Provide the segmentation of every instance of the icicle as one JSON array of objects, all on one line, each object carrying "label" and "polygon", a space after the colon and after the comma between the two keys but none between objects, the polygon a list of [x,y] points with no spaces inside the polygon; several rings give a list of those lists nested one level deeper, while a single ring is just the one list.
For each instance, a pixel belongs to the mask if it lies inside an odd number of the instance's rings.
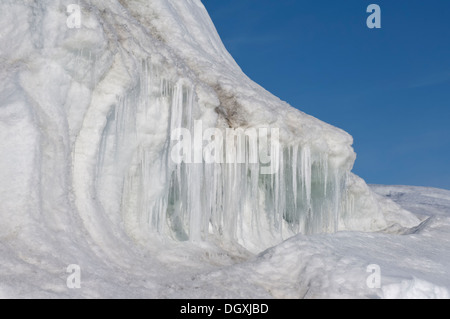
[{"label": "icicle", "polygon": [[334,189],[335,187],[334,206],[334,217],[333,221],[334,221],[333,229],[336,233],[337,229],[338,222],[340,203],[341,202],[340,179],[338,173],[338,172],[335,168],[334,173],[334,180],[335,184]]},{"label": "icicle", "polygon": [[324,177],[324,196],[325,198],[327,197],[327,193],[328,175],[328,157],[325,153],[324,158],[324,163],[323,167]]},{"label": "icicle", "polygon": [[297,190],[298,192],[297,185],[297,179],[298,151],[298,145],[295,145],[293,148],[292,167],[293,189],[294,205],[294,209],[296,212],[297,208]]},{"label": "icicle", "polygon": [[309,146],[305,146],[302,150],[302,174],[304,182],[305,187],[307,204],[308,208],[310,207],[311,203],[311,155]]},{"label": "icicle", "polygon": [[[123,193],[133,198],[132,202],[141,222],[147,225],[148,230],[178,240],[203,241],[209,233],[244,244],[248,239],[256,246],[262,241],[277,241],[300,232],[307,234],[337,230],[341,210],[352,210],[352,198],[345,200],[343,172],[330,166],[327,154],[319,154],[307,145],[294,145],[270,154],[272,160],[280,163],[278,172],[269,176],[260,174],[263,163],[250,160],[258,157],[259,149],[244,135],[237,139],[236,151],[237,159],[234,163],[198,164],[176,164],[171,161],[170,154],[172,143],[169,138],[162,147],[163,157],[156,163],[152,162],[151,152],[145,143],[136,144],[136,167],[124,181]],[[131,93],[120,98],[108,121],[100,149],[97,174],[101,183],[103,162],[108,160],[108,155],[123,156],[132,141],[139,142],[136,127],[145,127],[147,119],[157,108],[170,111],[166,125],[169,133],[176,128],[186,128],[193,133],[194,123],[198,107],[195,96],[195,88],[186,81],[180,80],[175,83],[164,78],[161,70],[144,59],[140,66],[140,79]],[[160,169],[160,177],[166,184],[160,194],[154,192],[154,171]],[[230,150],[224,150],[224,158]]]}]

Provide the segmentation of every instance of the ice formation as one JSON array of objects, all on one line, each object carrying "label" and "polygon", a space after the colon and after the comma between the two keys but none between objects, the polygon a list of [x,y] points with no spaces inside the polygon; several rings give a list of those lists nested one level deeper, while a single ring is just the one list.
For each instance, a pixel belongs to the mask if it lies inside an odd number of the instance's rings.
[{"label": "ice formation", "polygon": [[[373,193],[362,180],[351,173],[355,155],[352,148],[352,138],[347,133],[292,108],[247,78],[226,50],[200,0],[112,0],[80,1],[81,25],[73,28],[68,24],[70,0],[14,1],[3,0],[0,4],[1,15],[0,82],[0,197],[0,239],[13,245],[25,245],[34,251],[59,251],[54,247],[71,246],[68,255],[87,246],[97,254],[116,257],[124,264],[135,259],[135,246],[154,246],[156,242],[167,241],[215,242],[238,244],[253,252],[258,252],[298,233],[308,234],[350,230],[403,232],[419,223],[418,219],[392,202]],[[279,130],[279,146],[258,150],[279,164],[275,174],[260,174],[268,163],[248,161],[251,153],[256,151],[247,138],[240,146],[247,158],[241,163],[175,163],[171,157],[173,131],[184,128],[194,133],[197,120],[202,122],[201,137],[210,128],[217,128],[226,136],[228,130]]]}]

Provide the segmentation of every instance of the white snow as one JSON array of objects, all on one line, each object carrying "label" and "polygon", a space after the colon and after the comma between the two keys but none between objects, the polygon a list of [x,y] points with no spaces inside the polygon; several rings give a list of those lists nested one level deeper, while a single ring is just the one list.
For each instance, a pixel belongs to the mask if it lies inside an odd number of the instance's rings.
[{"label": "white snow", "polygon": [[[408,297],[448,297],[448,192],[400,187],[370,189],[363,180],[351,173],[355,158],[350,135],[291,107],[248,79],[225,49],[205,9],[199,0],[109,1],[80,1],[81,27],[72,29],[67,26],[69,0],[16,1],[2,0],[0,6],[0,216],[0,298],[109,297]],[[260,175],[262,163],[225,164],[177,164],[170,160],[171,132],[184,127],[194,132],[196,121],[202,121],[203,128],[280,130],[280,151],[271,145],[262,150],[273,160],[279,159],[279,170],[274,175]],[[367,290],[367,264],[379,264],[383,273],[383,286],[377,290]],[[82,274],[81,289],[70,290],[66,285],[67,265],[80,264]],[[250,144],[244,143],[242,151],[254,152]]]},{"label": "white snow", "polygon": [[[416,187],[396,186],[372,186],[377,192],[391,195],[397,198],[408,198],[406,206],[422,207],[421,212],[430,219],[413,233],[406,235],[399,235],[376,233],[345,232],[307,236],[299,235],[258,255],[243,263],[201,275],[197,280],[183,287],[183,297],[207,297],[203,292],[208,291],[212,297],[234,297],[322,298],[450,298],[450,210],[449,191]],[[368,288],[367,281],[371,273],[366,271],[371,264],[379,266],[381,273],[381,288]],[[440,199],[436,200],[434,194],[439,194]],[[265,294],[260,291],[262,287]]]}]

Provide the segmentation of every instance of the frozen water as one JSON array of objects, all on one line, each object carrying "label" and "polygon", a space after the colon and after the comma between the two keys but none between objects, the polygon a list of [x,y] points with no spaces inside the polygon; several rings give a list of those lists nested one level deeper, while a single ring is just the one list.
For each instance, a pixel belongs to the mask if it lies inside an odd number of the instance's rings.
[{"label": "frozen water", "polygon": [[[81,28],[69,28],[67,24],[69,0],[5,1],[0,2],[1,47],[0,52],[0,214],[2,221],[0,228],[0,294],[19,297],[54,296],[88,297],[135,296],[161,296],[170,274],[176,271],[180,283],[183,277],[243,260],[298,234],[309,235],[342,231],[387,232],[391,234],[407,234],[423,220],[388,199],[374,193],[363,180],[351,173],[355,158],[350,135],[291,107],[248,79],[225,49],[205,9],[199,0],[109,1],[81,1]],[[176,163],[172,158],[175,141],[170,137],[184,129],[194,136],[209,136],[209,142],[193,138],[191,163]],[[236,151],[225,143],[223,153],[214,164],[202,160],[202,151],[212,140],[209,128],[237,141]],[[70,292],[65,285],[65,267],[78,263],[85,274],[84,290]],[[269,132],[266,140],[259,138],[257,148],[252,133]],[[226,160],[234,157],[239,159],[235,164]],[[124,274],[117,282],[117,273]],[[149,276],[148,268],[156,270]]]}]

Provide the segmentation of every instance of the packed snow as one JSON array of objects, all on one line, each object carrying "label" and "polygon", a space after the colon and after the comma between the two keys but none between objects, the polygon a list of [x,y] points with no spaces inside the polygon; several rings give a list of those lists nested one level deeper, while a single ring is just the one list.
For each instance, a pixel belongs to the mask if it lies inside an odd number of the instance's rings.
[{"label": "packed snow", "polygon": [[[0,7],[0,217],[0,298],[200,298],[359,298],[449,298],[449,191],[402,187],[370,186],[351,172],[355,157],[351,135],[298,111],[249,80],[224,47],[205,8],[199,0],[112,0],[80,1],[75,7],[70,0],[16,1],[2,0]],[[193,154],[183,162],[173,161],[175,142],[185,130],[201,140],[193,139]],[[225,145],[222,156],[215,147],[214,163],[202,162],[202,148],[217,144],[218,134],[237,142]],[[252,132],[270,132],[265,143],[252,144]],[[80,287],[70,287],[71,269],[80,269]],[[230,163],[225,160],[242,153],[241,161]],[[372,289],[367,277],[381,283]],[[257,153],[264,158],[255,162],[249,160]],[[371,275],[370,266],[379,271]],[[78,7],[80,20],[74,15]]]}]

